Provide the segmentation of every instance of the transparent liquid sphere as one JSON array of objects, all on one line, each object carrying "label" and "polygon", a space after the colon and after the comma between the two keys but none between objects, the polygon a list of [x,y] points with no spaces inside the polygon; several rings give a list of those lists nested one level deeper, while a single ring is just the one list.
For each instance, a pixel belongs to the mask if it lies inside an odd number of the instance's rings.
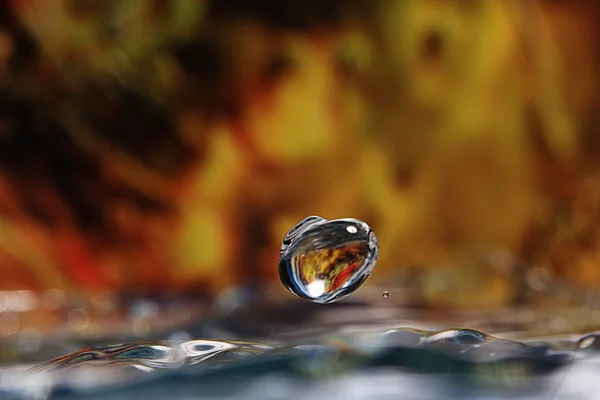
[{"label": "transparent liquid sphere", "polygon": [[376,263],[378,254],[378,243],[375,234],[367,224],[359,220],[347,218],[329,221],[319,216],[311,216],[306,218],[291,229],[284,237],[280,253],[279,266],[279,276],[284,286],[293,293],[305,299],[322,304],[331,303],[339,300],[355,291],[370,275]]}]

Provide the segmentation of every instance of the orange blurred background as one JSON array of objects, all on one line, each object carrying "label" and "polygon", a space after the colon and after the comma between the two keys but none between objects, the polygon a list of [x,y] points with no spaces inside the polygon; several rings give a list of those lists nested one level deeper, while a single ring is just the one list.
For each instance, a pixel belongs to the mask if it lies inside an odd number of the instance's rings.
[{"label": "orange blurred background", "polygon": [[600,48],[600,7],[595,0],[447,0],[364,1],[272,0],[156,1],[10,0],[0,7],[0,290],[131,291],[143,293],[203,291],[211,295],[235,285],[275,282],[280,242],[287,230],[309,214],[332,218],[354,217],[368,222],[377,233],[382,252],[371,283],[390,284],[395,273],[407,268],[455,270],[462,283],[450,293],[425,287],[425,297],[433,301],[465,304],[477,296],[480,305],[507,304],[515,299],[514,281],[501,274],[473,267],[467,260],[481,249],[503,249],[522,258],[527,265],[544,267],[561,280],[582,286],[600,283],[600,134],[597,122]]}]

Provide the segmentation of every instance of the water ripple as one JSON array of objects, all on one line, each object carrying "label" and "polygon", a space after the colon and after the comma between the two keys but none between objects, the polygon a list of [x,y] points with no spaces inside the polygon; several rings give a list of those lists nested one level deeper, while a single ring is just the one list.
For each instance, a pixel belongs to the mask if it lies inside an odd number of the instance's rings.
[{"label": "water ripple", "polygon": [[338,380],[345,376],[369,375],[376,371],[387,374],[391,371],[404,379],[415,374],[430,377],[431,382],[442,380],[453,385],[464,385],[514,391],[532,390],[541,394],[549,384],[545,377],[560,373],[567,365],[588,363],[598,369],[598,333],[590,333],[565,345],[565,340],[553,340],[528,342],[503,339],[470,329],[454,329],[439,331],[427,331],[408,328],[397,328],[368,334],[352,335],[333,334],[318,340],[275,344],[256,342],[202,339],[171,341],[127,343],[91,347],[27,368],[6,368],[0,371],[0,398],[4,395],[15,398],[36,397],[68,398],[75,395],[97,396],[101,394],[126,398],[135,395],[158,396],[150,390],[160,383],[161,387],[172,387],[173,395],[182,393],[182,387],[202,385],[203,389],[215,391],[227,398],[231,392],[269,376],[280,377],[272,382],[274,390],[281,382],[304,381],[311,385],[323,380]]}]

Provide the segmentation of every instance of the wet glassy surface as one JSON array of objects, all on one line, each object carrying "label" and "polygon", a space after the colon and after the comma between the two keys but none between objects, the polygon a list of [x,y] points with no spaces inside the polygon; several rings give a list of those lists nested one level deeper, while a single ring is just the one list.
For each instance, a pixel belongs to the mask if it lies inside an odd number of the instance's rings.
[{"label": "wet glassy surface", "polygon": [[[22,335],[7,335],[0,346],[3,364],[0,370],[0,395],[4,398],[24,399],[35,398],[108,398],[237,399],[287,398],[296,399],[367,399],[374,395],[387,400],[400,395],[416,399],[439,398],[550,398],[596,398],[593,376],[600,373],[599,335],[593,331],[600,326],[600,315],[589,306],[523,307],[481,310],[446,310],[435,307],[414,307],[405,288],[387,286],[362,289],[335,303],[324,305],[298,298],[287,298],[283,287],[261,295],[238,293],[220,297],[221,304],[207,307],[189,301],[176,303],[147,298],[127,303],[116,302],[113,310],[130,310],[121,321],[103,319],[103,324],[111,323],[112,329],[101,336],[94,335],[97,314],[90,308],[86,327],[68,320],[64,335],[33,335],[21,312],[13,314],[22,320]],[[168,314],[190,312],[190,318],[171,323]]]}]

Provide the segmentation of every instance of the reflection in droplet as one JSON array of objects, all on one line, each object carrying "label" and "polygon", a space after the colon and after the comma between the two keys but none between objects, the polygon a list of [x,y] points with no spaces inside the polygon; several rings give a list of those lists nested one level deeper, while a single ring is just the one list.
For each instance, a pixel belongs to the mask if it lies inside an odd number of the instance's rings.
[{"label": "reflection in droplet", "polygon": [[309,295],[314,298],[322,296],[326,291],[326,282],[323,280],[318,279],[313,281],[307,285],[307,290]]},{"label": "reflection in droplet", "polygon": [[388,298],[389,296],[389,292],[387,291],[383,291],[382,293],[382,297],[384,298]]},{"label": "reflection in droplet", "polygon": [[312,216],[303,220],[289,231],[284,238],[280,253],[279,273],[282,283],[293,293],[305,299],[322,304],[335,302],[352,293],[367,279],[376,264],[378,253],[378,244],[375,234],[367,224],[355,219],[342,219],[329,221],[320,217]]}]

